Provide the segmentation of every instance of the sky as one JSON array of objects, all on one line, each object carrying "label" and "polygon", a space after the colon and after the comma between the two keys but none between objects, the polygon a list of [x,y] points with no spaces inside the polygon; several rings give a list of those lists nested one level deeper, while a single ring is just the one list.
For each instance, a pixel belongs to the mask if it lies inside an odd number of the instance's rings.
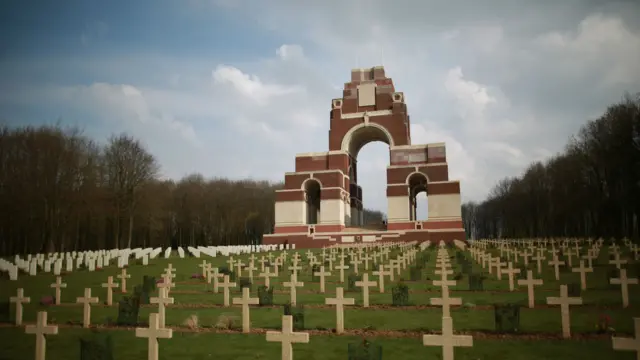
[{"label": "sky", "polygon": [[[463,201],[483,201],[498,179],[521,174],[531,161],[543,160],[562,150],[568,139],[581,125],[603,113],[607,106],[640,89],[640,2],[633,0],[566,0],[560,1],[478,0],[339,0],[183,0],[125,1],[71,0],[59,2],[5,0],[0,17],[0,121],[13,126],[60,123],[81,128],[86,135],[104,142],[110,135],[125,132],[137,137],[158,158],[164,178],[178,179],[194,172],[210,177],[247,178],[283,181],[285,172],[294,171],[295,153],[327,151],[330,101],[340,96],[353,68],[383,65],[398,91],[404,92],[410,118],[413,144],[446,142],[450,179],[460,180]],[[358,172],[366,207],[386,211],[385,169],[389,162],[388,145],[370,142],[359,154]]]}]

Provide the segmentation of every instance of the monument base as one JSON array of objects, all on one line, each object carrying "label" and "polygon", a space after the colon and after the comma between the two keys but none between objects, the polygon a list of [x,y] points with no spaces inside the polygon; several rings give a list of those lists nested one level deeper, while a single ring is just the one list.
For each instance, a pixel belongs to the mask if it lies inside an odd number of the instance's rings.
[{"label": "monument base", "polygon": [[455,240],[466,242],[466,234],[463,227],[445,227],[445,222],[425,221],[420,222],[393,223],[388,225],[388,230],[373,230],[350,228],[345,228],[340,231],[322,231],[315,225],[308,225],[296,226],[296,232],[285,232],[294,228],[280,229],[276,228],[275,234],[264,234],[263,239],[263,244],[267,245],[288,244],[295,245],[295,249],[318,248],[342,244],[346,245],[353,244],[377,244],[385,242],[408,242],[415,241],[419,242],[430,241],[436,243],[444,242],[451,243]]}]

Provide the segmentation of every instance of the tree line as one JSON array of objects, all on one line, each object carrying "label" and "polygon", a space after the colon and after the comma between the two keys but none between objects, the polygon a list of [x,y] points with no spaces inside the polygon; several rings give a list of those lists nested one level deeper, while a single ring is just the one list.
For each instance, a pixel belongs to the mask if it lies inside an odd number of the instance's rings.
[{"label": "tree line", "polygon": [[[275,193],[284,184],[265,181],[218,178],[207,179],[200,174],[192,174],[178,180],[160,179],[160,164],[138,139],[126,134],[113,135],[103,144],[87,137],[78,129],[58,125],[52,126],[0,127],[0,254],[6,255],[62,251],[79,251],[117,248],[194,246],[252,244],[260,243],[263,234],[273,232]],[[380,222],[383,213],[367,210],[366,217],[372,222]]]},{"label": "tree line", "polygon": [[628,96],[608,107],[600,117],[587,123],[580,128],[577,134],[571,137],[562,152],[543,162],[534,162],[519,176],[502,179],[492,188],[487,199],[480,203],[467,203],[463,205],[463,219],[468,238],[524,238],[583,237],[624,238],[637,239],[639,234],[640,196],[640,95]]}]

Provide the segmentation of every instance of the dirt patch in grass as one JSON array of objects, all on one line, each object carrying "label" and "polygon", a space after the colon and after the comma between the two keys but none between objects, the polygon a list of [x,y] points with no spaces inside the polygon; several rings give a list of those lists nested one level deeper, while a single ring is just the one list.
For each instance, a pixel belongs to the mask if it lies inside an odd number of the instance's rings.
[{"label": "dirt patch in grass", "polygon": [[[563,339],[561,333],[500,333],[488,331],[456,331],[455,334],[469,335],[476,339],[503,340],[507,339],[536,341],[541,340],[563,340],[567,341],[576,340],[586,340],[607,339],[611,338],[612,334],[582,333],[572,334],[571,339]],[[408,330],[382,330],[360,329],[345,329],[344,333],[340,334],[336,334],[334,329],[306,329],[302,332],[306,332],[313,336],[355,336],[371,338],[377,337],[394,338],[420,338],[424,335],[431,334],[440,334],[440,332],[429,330],[420,331]],[[207,326],[208,327],[191,328],[184,326],[169,326],[169,328],[178,333],[211,333],[242,334],[241,329],[223,329]],[[89,329],[97,330],[116,331],[135,331],[136,327],[117,326],[107,325],[92,325]],[[82,328],[82,324],[73,322],[67,322],[63,324],[55,324],[61,329],[78,328]],[[277,331],[280,329],[258,328],[251,328],[251,334],[264,334],[268,331]],[[0,324],[0,328],[15,327],[11,324]],[[630,336],[630,334],[616,334],[619,336]],[[145,327],[148,325],[141,322],[140,326]]]},{"label": "dirt patch in grass", "polygon": [[[367,309],[357,304],[354,308],[377,310],[409,310],[432,309],[440,309],[442,306],[432,305],[419,305],[397,306],[389,304],[371,304]],[[177,303],[167,306],[167,308],[188,309],[225,308],[224,304],[202,303],[196,303],[190,302],[188,303]],[[596,308],[600,310],[605,310],[609,309],[616,310],[620,309],[619,305],[584,304],[582,305],[575,305],[571,308]],[[452,305],[451,308],[465,308],[471,311],[475,310],[494,311],[494,305],[477,305],[470,307]],[[330,309],[335,309],[335,306],[323,304],[303,304],[305,308]],[[533,310],[540,309],[559,309],[559,306],[544,304],[537,304]],[[75,307],[79,308],[83,306],[82,304],[70,303],[63,303],[59,305],[51,305],[47,307]],[[281,308],[285,304],[276,304],[255,307],[258,308]],[[112,304],[114,305],[109,306],[105,304],[97,304],[91,306],[95,307],[118,307],[117,303]],[[140,308],[157,308],[156,304],[141,304]],[[230,305],[229,308],[240,308],[242,305]],[[525,305],[522,309],[528,309]]]}]

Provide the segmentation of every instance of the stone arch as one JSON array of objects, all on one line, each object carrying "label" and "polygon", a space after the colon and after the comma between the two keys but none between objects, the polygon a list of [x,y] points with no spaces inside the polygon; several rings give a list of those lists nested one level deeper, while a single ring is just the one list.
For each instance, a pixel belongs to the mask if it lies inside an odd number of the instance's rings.
[{"label": "stone arch", "polygon": [[379,124],[371,122],[365,122],[357,125],[351,128],[343,137],[341,146],[341,150],[347,152],[355,158],[362,147],[370,142],[377,141],[381,141],[390,146],[394,146],[394,142],[393,137],[389,131],[383,126]]},{"label": "stone arch", "polygon": [[427,185],[429,181],[427,175],[419,171],[415,171],[408,175],[406,179],[406,183],[408,188],[409,204],[409,221],[417,221],[417,195],[423,192],[427,193]]},{"label": "stone arch", "polygon": [[407,176],[405,180],[405,184],[409,185],[411,183],[409,183],[411,178],[417,176],[423,176],[426,181],[427,184],[429,181],[429,180],[428,176],[424,173],[420,171],[414,171]]},{"label": "stone arch", "polygon": [[379,141],[384,143],[391,147],[395,144],[392,135],[386,127],[377,123],[369,122],[368,115],[364,115],[365,122],[355,125],[346,132],[342,139],[341,150],[349,154],[349,161],[348,172],[350,183],[350,198],[352,199],[349,205],[349,209],[345,209],[345,224],[352,226],[356,226],[363,225],[365,221],[364,216],[364,208],[362,194],[362,190],[353,192],[353,189],[361,189],[358,184],[357,158],[360,151],[363,147],[369,143]]},{"label": "stone arch", "polygon": [[313,178],[309,178],[303,182],[302,187],[304,191],[305,196],[306,224],[312,225],[320,223],[321,198],[321,194],[322,186],[321,182],[317,179]]},{"label": "stone arch", "polygon": [[302,182],[301,187],[301,189],[306,191],[307,183],[310,182],[317,182],[320,188],[322,188],[324,187],[322,183],[319,179],[311,177]]}]

